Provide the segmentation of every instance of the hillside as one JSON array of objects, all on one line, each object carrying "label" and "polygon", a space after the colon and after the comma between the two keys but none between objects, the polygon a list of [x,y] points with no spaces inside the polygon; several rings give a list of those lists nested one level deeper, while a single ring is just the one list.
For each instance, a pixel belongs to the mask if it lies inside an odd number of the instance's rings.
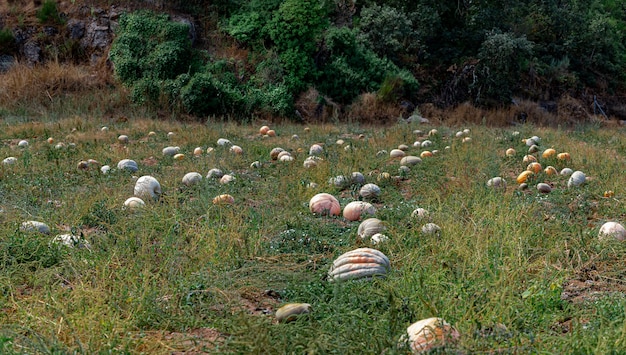
[{"label": "hillside", "polygon": [[[528,122],[547,125],[626,119],[623,78],[626,59],[614,53],[624,47],[623,19],[613,15],[620,12],[597,0],[597,12],[608,18],[603,31],[610,31],[612,42],[600,45],[595,38],[577,38],[578,47],[566,46],[561,38],[551,42],[535,33],[535,27],[552,23],[532,23],[525,27],[511,27],[509,14],[503,11],[501,29],[469,27],[472,20],[496,9],[497,5],[486,3],[477,9],[469,5],[451,14],[450,9],[423,1],[417,5],[400,1],[379,5],[374,2],[358,5],[347,0],[329,3],[258,0],[239,2],[165,1],[9,1],[0,5],[0,69],[5,77],[0,90],[0,105],[8,114],[38,106],[49,107],[56,99],[85,96],[85,92],[111,90],[118,96],[106,98],[110,105],[96,109],[104,115],[119,116],[115,106],[123,107],[133,102],[161,116],[195,119],[213,115],[274,120],[284,117],[292,120],[394,122],[400,117],[407,118],[415,112],[432,119],[454,123],[487,121],[497,125]],[[152,69],[160,60],[171,73],[141,73],[157,77],[153,83],[140,78],[115,76],[110,51],[118,32],[120,17],[139,10],[168,15],[167,21],[187,26],[190,48],[184,48],[191,61],[182,63],[180,70],[159,53],[149,54],[157,59],[147,64]],[[212,104],[198,98],[197,90],[210,90],[221,99]],[[479,38],[461,38],[459,30],[475,32]],[[587,45],[593,45],[593,57],[584,63]],[[159,44],[158,39],[141,52],[143,56]],[[545,16],[557,16],[559,9],[553,9]],[[528,22],[539,9],[526,13]],[[462,20],[462,25],[451,25],[453,19]],[[157,88],[156,92],[147,91],[146,86]],[[118,56],[119,60],[140,60]],[[312,8],[320,13],[311,17]]]}]

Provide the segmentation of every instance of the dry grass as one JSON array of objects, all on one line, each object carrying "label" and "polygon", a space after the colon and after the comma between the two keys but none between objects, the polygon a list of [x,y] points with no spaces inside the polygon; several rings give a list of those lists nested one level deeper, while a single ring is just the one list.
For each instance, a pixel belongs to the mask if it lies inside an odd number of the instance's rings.
[{"label": "dry grass", "polygon": [[379,100],[376,94],[372,93],[366,93],[359,96],[349,108],[346,117],[349,121],[355,122],[389,124],[396,123],[403,113],[403,108],[396,103],[389,103]]},{"label": "dry grass", "polygon": [[103,88],[108,82],[95,70],[88,67],[62,64],[57,62],[48,62],[48,63],[31,67],[25,64],[18,64],[6,73],[1,75],[0,88],[0,106],[9,107],[20,101],[34,102],[51,101],[55,98],[66,94],[79,93]]}]

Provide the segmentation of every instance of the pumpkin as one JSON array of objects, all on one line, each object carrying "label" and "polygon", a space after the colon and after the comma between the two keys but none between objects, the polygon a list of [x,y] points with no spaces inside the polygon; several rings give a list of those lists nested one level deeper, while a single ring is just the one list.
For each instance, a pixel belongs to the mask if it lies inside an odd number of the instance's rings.
[{"label": "pumpkin", "polygon": [[428,134],[428,136],[433,137],[438,135],[438,130],[436,129],[431,129]]},{"label": "pumpkin", "polygon": [[351,177],[351,183],[355,185],[361,185],[365,183],[365,176],[360,172],[352,172]]},{"label": "pumpkin", "polygon": [[318,163],[317,164],[318,160],[317,158],[313,156],[309,156],[304,160],[303,165],[305,168],[309,168],[316,167]]},{"label": "pumpkin", "polygon": [[570,168],[563,168],[560,172],[559,174],[565,176],[569,176],[573,174],[573,170]]},{"label": "pumpkin", "polygon": [[309,208],[312,213],[321,215],[338,216],[341,211],[341,207],[338,200],[333,195],[326,193],[319,193],[312,197],[309,202]]},{"label": "pumpkin", "polygon": [[157,179],[148,175],[146,175],[141,177],[136,181],[134,189],[134,195],[141,198],[144,197],[148,197],[152,199],[158,199],[162,191],[161,186]]},{"label": "pumpkin", "polygon": [[201,156],[203,152],[203,149],[200,147],[196,147],[193,152],[194,156]]},{"label": "pumpkin", "polygon": [[496,189],[501,189],[506,190],[507,184],[505,180],[501,177],[497,176],[497,177],[492,178],[487,181],[487,185],[488,187],[492,187]]},{"label": "pumpkin", "polygon": [[523,163],[527,163],[526,164],[533,162],[536,162],[537,160],[535,156],[531,155],[525,155],[523,158]]},{"label": "pumpkin", "polygon": [[44,234],[48,234],[50,233],[50,229],[48,225],[42,222],[31,220],[30,221],[26,221],[21,224],[20,226],[20,230],[24,232],[38,232]]},{"label": "pumpkin", "polygon": [[125,144],[129,143],[129,137],[126,135],[120,135],[119,137],[118,135],[118,140],[121,144]]},{"label": "pumpkin", "polygon": [[163,155],[168,156],[172,156],[172,157],[179,153],[180,149],[180,147],[176,146],[169,146],[164,148],[163,147],[162,153]]},{"label": "pumpkin", "polygon": [[562,153],[557,154],[557,159],[560,160],[565,160],[567,161],[571,159],[571,158],[570,154],[566,152],[562,152]]},{"label": "pumpkin", "polygon": [[617,222],[605,222],[601,227],[598,236],[600,240],[604,240],[608,237],[612,237],[620,241],[624,241],[626,238],[626,230],[623,225]]},{"label": "pumpkin", "polygon": [[378,233],[382,233],[386,228],[382,222],[382,221],[376,218],[369,218],[360,223],[357,231],[358,236],[362,239],[369,239],[374,235]]},{"label": "pumpkin", "polygon": [[531,176],[535,173],[531,172],[533,171],[527,170],[521,173],[520,173],[516,179],[516,182],[519,184],[525,183],[529,178]]},{"label": "pumpkin", "polygon": [[604,190],[603,197],[608,198],[613,197],[614,195],[614,191],[610,190],[606,190],[605,192]]},{"label": "pumpkin", "polygon": [[404,144],[400,144],[397,149],[404,151],[407,151],[409,149],[408,145]]},{"label": "pumpkin", "polygon": [[234,197],[229,194],[221,194],[223,195],[219,195],[214,198],[213,197],[212,203],[217,205],[220,204],[234,204],[235,200]]},{"label": "pumpkin", "polygon": [[381,193],[381,189],[377,185],[372,183],[369,183],[362,186],[359,192],[359,195],[365,200],[375,200],[379,197]]},{"label": "pumpkin", "polygon": [[133,211],[137,210],[145,206],[145,202],[140,198],[136,197],[131,197],[124,201],[124,208]]},{"label": "pumpkin", "polygon": [[535,153],[539,151],[539,147],[537,145],[533,145],[528,149],[528,153],[531,154]]},{"label": "pumpkin", "polygon": [[430,151],[426,150],[427,151],[424,151],[420,153],[420,157],[423,159],[428,157],[432,157],[433,155],[434,154]]},{"label": "pumpkin", "polygon": [[291,153],[288,151],[282,150],[284,151],[280,151],[277,155],[277,160],[282,161],[283,159],[283,157],[287,156],[291,157]]},{"label": "pumpkin", "polygon": [[580,186],[586,182],[586,178],[585,174],[581,171],[577,171],[573,172],[568,181],[567,186],[570,187]]},{"label": "pumpkin", "polygon": [[429,214],[430,214],[426,209],[422,208],[417,208],[411,213],[411,217],[412,217],[418,220],[424,220],[429,218]]},{"label": "pumpkin", "polygon": [[443,346],[460,338],[458,331],[443,319],[436,317],[431,317],[433,318],[424,319],[410,325],[407,329],[406,334],[400,338],[400,342],[409,342],[409,347],[414,354],[423,353],[439,346]]},{"label": "pumpkin", "polygon": [[558,175],[558,171],[552,166],[548,166],[544,169],[544,173],[547,175]]},{"label": "pumpkin", "polygon": [[299,315],[311,313],[312,309],[311,305],[307,303],[291,303],[285,305],[281,307],[276,311],[275,316],[278,322],[290,322],[296,320]]},{"label": "pumpkin", "polygon": [[410,156],[406,156],[401,159],[400,164],[404,166],[409,166],[418,164],[422,162],[422,160],[420,157],[414,156],[408,155]]},{"label": "pumpkin", "polygon": [[350,179],[343,175],[340,175],[335,177],[331,177],[329,180],[329,184],[342,189],[348,187],[350,184]]},{"label": "pumpkin", "polygon": [[21,140],[20,142],[19,140],[18,147],[23,148],[25,148],[29,146],[29,145],[28,141],[24,140]]},{"label": "pumpkin", "polygon": [[243,150],[240,146],[236,145],[232,145],[229,149],[229,151],[235,154],[239,155],[243,154]]},{"label": "pumpkin", "polygon": [[389,239],[389,237],[381,233],[376,233],[371,237],[370,241],[372,245],[378,245],[376,244],[387,242]]},{"label": "pumpkin", "polygon": [[360,220],[362,215],[367,214],[372,215],[376,213],[376,208],[371,204],[367,202],[361,201],[352,201],[345,206],[343,210],[343,217],[350,221],[355,221]]},{"label": "pumpkin", "polygon": [[7,157],[1,162],[5,165],[12,165],[16,163],[17,162],[17,158],[15,157]]},{"label": "pumpkin", "polygon": [[505,155],[509,157],[514,156],[516,154],[516,150],[512,148],[510,148],[506,150]]},{"label": "pumpkin", "polygon": [[552,190],[551,186],[549,184],[545,183],[538,183],[536,187],[539,192],[546,193],[550,193]]},{"label": "pumpkin", "polygon": [[270,130],[267,131],[267,136],[272,137],[276,137],[276,133],[275,130],[270,129]]},{"label": "pumpkin", "polygon": [[398,158],[402,158],[405,156],[405,152],[399,149],[392,149],[390,152],[390,157],[395,159]]},{"label": "pumpkin", "polygon": [[527,167],[527,169],[525,170],[531,171],[536,174],[542,171],[542,167],[540,163],[536,162],[531,162]]},{"label": "pumpkin", "polygon": [[426,223],[422,228],[422,233],[428,235],[432,235],[437,234],[441,232],[441,229],[437,224],[433,223]]},{"label": "pumpkin", "polygon": [[472,138],[471,140],[471,137],[465,137],[462,139],[462,143],[467,143],[471,142]]},{"label": "pumpkin", "polygon": [[376,276],[385,276],[390,266],[389,259],[381,252],[375,249],[367,248],[359,248],[343,254],[336,259],[331,266],[328,275],[329,281],[343,281],[355,279],[368,278]]},{"label": "pumpkin", "polygon": [[226,174],[222,176],[219,181],[220,184],[226,184],[234,181],[235,179],[234,175]]},{"label": "pumpkin", "polygon": [[323,148],[321,145],[317,144],[312,144],[309,150],[309,155],[315,156],[320,155],[323,153]]},{"label": "pumpkin", "polygon": [[135,172],[138,170],[138,166],[136,162],[132,160],[128,159],[123,159],[118,162],[117,167],[120,170],[127,170],[131,172]]},{"label": "pumpkin", "polygon": [[189,172],[183,176],[182,181],[183,184],[189,186],[199,183],[202,179],[202,175],[200,173],[196,172]]},{"label": "pumpkin", "polygon": [[76,247],[80,248],[91,249],[91,246],[89,242],[81,237],[70,234],[62,234],[56,236],[51,240],[51,244],[57,244],[65,246],[71,248]]},{"label": "pumpkin", "polygon": [[209,170],[206,176],[206,178],[217,178],[217,179],[221,178],[224,174],[222,170],[215,168],[213,168]]},{"label": "pumpkin", "polygon": [[217,145],[222,146],[231,146],[232,144],[230,140],[223,138],[219,138],[217,141]]},{"label": "pumpkin", "polygon": [[542,154],[542,158],[547,159],[554,157],[556,154],[556,150],[552,148],[550,148],[545,150],[544,150]]},{"label": "pumpkin", "polygon": [[432,141],[428,140],[424,140],[423,142],[422,140],[421,147],[424,148],[431,146],[433,143]]},{"label": "pumpkin", "polygon": [[259,134],[262,135],[266,135],[267,133],[270,129],[271,128],[265,125],[263,126],[259,129]]},{"label": "pumpkin", "polygon": [[279,157],[279,161],[284,162],[290,162],[296,159],[290,154],[286,154]]}]

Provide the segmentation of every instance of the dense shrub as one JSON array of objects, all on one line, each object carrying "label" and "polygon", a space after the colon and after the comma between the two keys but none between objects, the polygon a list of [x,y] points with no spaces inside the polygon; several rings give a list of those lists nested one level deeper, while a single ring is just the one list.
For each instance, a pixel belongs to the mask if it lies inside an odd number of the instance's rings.
[{"label": "dense shrub", "polygon": [[317,84],[318,89],[323,93],[342,103],[349,103],[359,95],[365,92],[373,92],[379,90],[385,78],[399,77],[398,86],[394,92],[395,97],[405,97],[414,94],[419,85],[411,73],[401,70],[388,59],[379,57],[371,49],[367,48],[357,40],[355,31],[344,27],[345,28],[332,28],[327,31],[325,41],[328,60],[323,67],[321,76]]},{"label": "dense shrub", "polygon": [[402,58],[417,50],[420,46],[418,34],[413,29],[413,24],[407,13],[393,7],[385,5],[381,6],[374,4],[362,9],[359,25],[358,39],[365,45],[370,47],[375,53],[381,57],[385,57],[397,64],[400,64]]},{"label": "dense shrub", "polygon": [[163,79],[173,79],[178,75],[186,73],[190,70],[192,55],[191,42],[188,37],[189,28],[186,24],[170,21],[167,15],[142,11],[134,13],[125,14],[120,17],[116,38],[112,45],[110,52],[110,57],[115,66],[115,72],[117,76],[124,84],[131,85],[142,78]]},{"label": "dense shrub", "polygon": [[492,31],[487,36],[480,48],[478,56],[480,60],[476,69],[476,79],[472,86],[475,101],[479,103],[487,103],[493,100],[497,102],[510,102],[512,94],[520,85],[520,78],[523,71],[528,68],[533,52],[533,44],[524,37],[517,37],[510,33],[502,33],[498,31]]}]

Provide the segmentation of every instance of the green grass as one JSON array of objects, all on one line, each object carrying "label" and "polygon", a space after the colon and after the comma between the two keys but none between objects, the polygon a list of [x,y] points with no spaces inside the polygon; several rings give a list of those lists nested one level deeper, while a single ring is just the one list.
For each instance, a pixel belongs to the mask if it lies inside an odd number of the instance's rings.
[{"label": "green grass", "polygon": [[[0,158],[18,157],[16,165],[0,165],[0,331],[0,353],[139,353],[162,354],[186,350],[227,353],[281,353],[402,354],[410,351],[397,342],[410,323],[433,316],[443,317],[461,333],[461,339],[435,353],[621,353],[626,345],[625,244],[614,241],[600,242],[596,236],[602,222],[625,219],[623,166],[626,158],[625,130],[583,126],[568,130],[522,126],[518,137],[509,129],[470,126],[472,142],[462,143],[454,127],[436,127],[440,135],[431,139],[438,154],[411,168],[405,179],[376,180],[382,171],[398,176],[399,162],[375,154],[407,143],[415,156],[421,152],[412,142],[428,138],[414,135],[413,130],[435,128],[416,124],[379,127],[352,125],[321,126],[277,125],[277,138],[259,137],[256,126],[209,121],[206,125],[137,119],[117,123],[79,116],[42,122],[17,120],[3,123],[0,132]],[[375,216],[385,222],[389,241],[376,246],[390,258],[392,267],[386,278],[332,284],[325,278],[331,263],[341,253],[370,244],[357,238],[358,222],[310,214],[307,201],[318,192],[332,193],[344,206],[357,197],[358,187],[342,189],[328,185],[329,178],[358,171],[382,189]],[[542,147],[571,152],[570,162],[539,160],[541,164],[582,170],[592,178],[583,186],[567,189],[567,177],[537,174],[526,191],[519,190],[514,178],[527,167],[522,161],[527,149],[521,139],[534,135],[542,137]],[[134,176],[153,175],[164,188],[160,200],[135,213],[122,208],[123,202],[133,194]],[[310,303],[314,311],[292,323],[280,324],[273,319],[274,310],[288,302]],[[113,167],[126,157],[140,164],[135,174],[114,170],[105,176],[97,168],[79,172],[77,162],[91,158]],[[196,171],[205,176],[210,168],[219,168],[237,178],[227,186],[206,178],[196,186],[184,186],[180,180],[186,172]],[[424,235],[411,213],[416,207],[426,208],[442,232],[438,235]],[[69,248],[49,243],[56,234],[71,233],[87,238],[92,248]],[[324,143],[323,163],[306,170],[302,164],[312,143]],[[18,226],[25,220],[41,220],[52,228],[51,236],[22,232]],[[269,152],[275,146],[290,150],[296,159],[291,163],[271,162]],[[501,175],[509,184],[505,192],[488,189],[486,180]],[[161,149],[170,145],[179,146],[186,157],[179,161],[162,155]],[[245,149],[240,157],[215,142],[224,137]],[[235,205],[213,205],[212,198],[225,192],[235,197]],[[549,181],[554,189],[549,195],[536,192],[535,183]],[[196,147],[216,149],[197,158],[191,152]],[[130,143],[124,147],[116,141],[119,134],[129,135]],[[54,149],[57,142],[75,143],[74,148]],[[504,153],[510,146],[518,150],[515,157],[506,157]],[[29,148],[17,148],[19,139],[29,140]],[[602,198],[605,190],[614,190],[614,197]],[[264,163],[259,169],[249,167],[256,160]],[[573,289],[575,282],[593,287]],[[346,141],[344,147],[334,144],[340,138]]]}]

